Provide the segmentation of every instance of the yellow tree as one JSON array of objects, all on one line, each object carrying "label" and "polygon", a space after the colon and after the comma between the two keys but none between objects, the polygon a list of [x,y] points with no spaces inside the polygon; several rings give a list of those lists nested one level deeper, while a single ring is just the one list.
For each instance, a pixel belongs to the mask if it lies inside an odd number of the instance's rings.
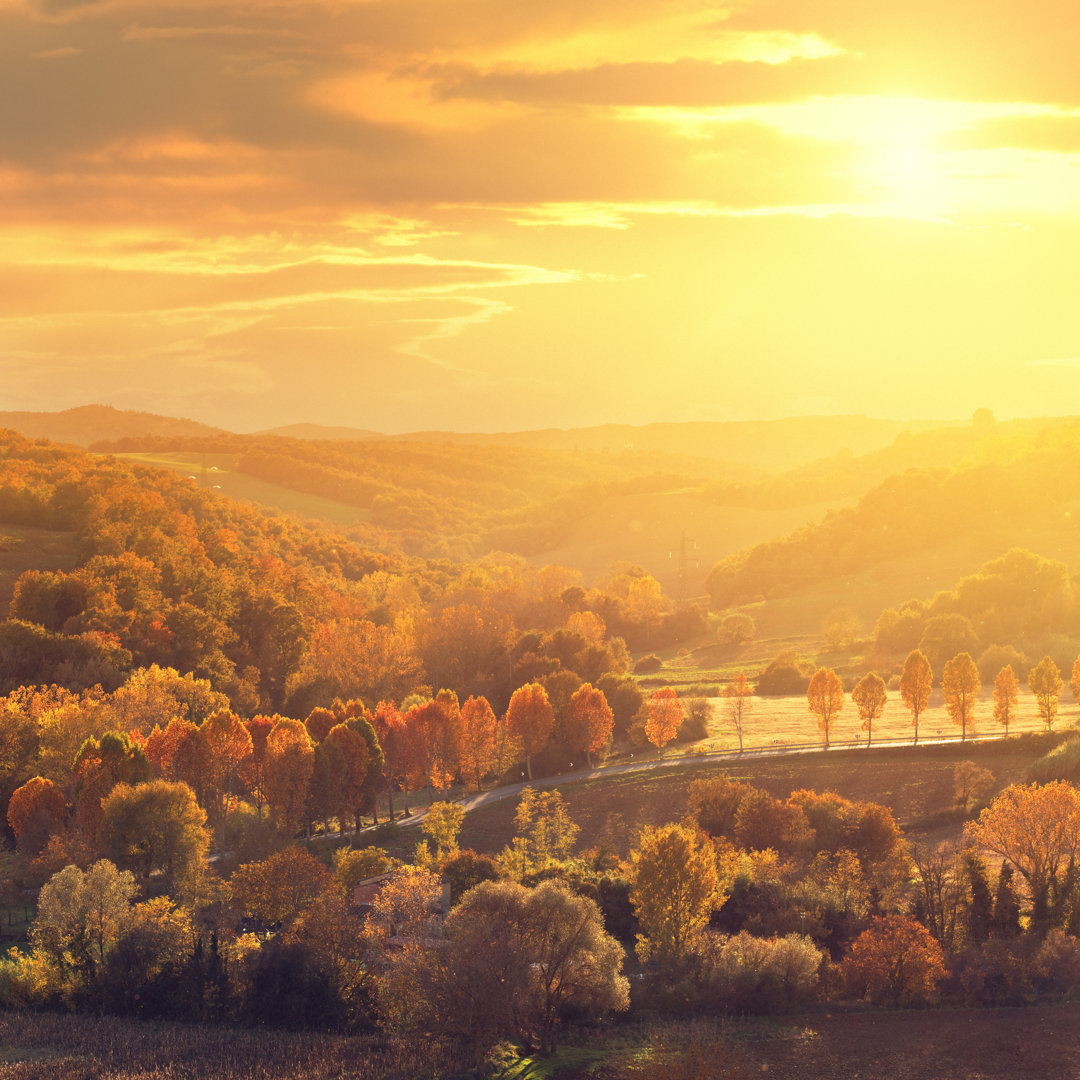
[{"label": "yellow tree", "polygon": [[823,734],[825,750],[829,747],[830,730],[835,719],[844,706],[844,693],[841,681],[833,670],[821,667],[812,675],[807,691],[808,709],[816,716],[819,728]]},{"label": "yellow tree", "polygon": [[1041,718],[1046,725],[1048,732],[1052,730],[1053,723],[1057,716],[1059,700],[1063,684],[1062,675],[1050,656],[1046,656],[1029,672],[1028,683],[1030,692],[1035,696]]},{"label": "yellow tree", "polygon": [[725,709],[726,717],[735,730],[738,738],[740,754],[743,750],[743,738],[745,721],[751,707],[750,699],[753,692],[744,671],[740,671],[735,678],[725,686],[723,693],[727,703]]},{"label": "yellow tree", "polygon": [[1063,918],[1072,900],[1076,883],[1077,863],[1080,858],[1080,792],[1066,781],[1053,781],[1043,785],[1014,785],[1001,792],[980,814],[977,820],[965,825],[965,839],[1007,860],[1023,878],[1030,898],[1033,930],[1042,931]]},{"label": "yellow tree", "polygon": [[1080,702],[1080,654],[1074,662],[1071,675],[1071,687],[1075,698]]},{"label": "yellow tree", "polygon": [[945,664],[942,679],[942,687],[946,709],[950,718],[961,727],[963,743],[969,726],[974,726],[974,709],[981,686],[981,682],[976,664],[969,653],[964,652],[959,654]]},{"label": "yellow tree", "polygon": [[1010,664],[1000,670],[996,676],[993,697],[993,719],[1003,726],[1007,737],[1010,722],[1015,716],[1018,700],[1018,679]]},{"label": "yellow tree", "polygon": [[645,726],[645,733],[650,742],[660,750],[675,737],[684,719],[682,706],[675,691],[668,686],[655,690],[649,700],[647,708],[648,714]]},{"label": "yellow tree", "polygon": [[715,854],[711,843],[701,834],[680,824],[669,824],[645,831],[637,848],[631,852],[630,897],[643,932],[638,937],[637,951],[643,960],[654,959],[665,965],[678,961],[688,952],[704,928],[714,905],[719,906],[725,898],[718,894],[718,878]]},{"label": "yellow tree", "polygon": [[908,654],[902,672],[899,686],[902,700],[911,712],[914,728],[914,744],[918,743],[918,731],[919,717],[928,705],[932,686],[932,671],[929,661],[921,651],[917,649]]},{"label": "yellow tree", "polygon": [[884,682],[876,673],[870,672],[852,689],[852,700],[856,703],[863,728],[868,734],[867,746],[871,746],[873,722],[881,717],[887,699],[886,686]]}]

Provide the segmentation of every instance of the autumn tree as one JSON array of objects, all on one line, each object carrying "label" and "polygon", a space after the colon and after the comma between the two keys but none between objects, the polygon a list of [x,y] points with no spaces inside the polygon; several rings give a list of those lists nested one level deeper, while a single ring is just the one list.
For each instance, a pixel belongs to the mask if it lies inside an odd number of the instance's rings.
[{"label": "autumn tree", "polygon": [[[395,785],[400,782],[403,786],[407,784],[408,759],[408,732],[404,718],[394,702],[381,700],[372,715],[372,725],[383,753],[383,777],[387,795],[389,819],[394,820],[393,793]],[[408,814],[407,788],[405,788],[405,813]]]},{"label": "autumn tree", "polygon": [[682,705],[675,691],[670,687],[662,687],[654,691],[648,700],[645,733],[651,743],[660,750],[676,736],[684,718]]},{"label": "autumn tree", "polygon": [[1009,724],[1015,718],[1018,701],[1018,679],[1011,665],[1006,665],[998,673],[995,679],[993,695],[993,719],[1004,727],[1005,735],[1008,736]]},{"label": "autumn tree", "polygon": [[449,802],[437,802],[430,807],[421,826],[422,833],[435,842],[437,848],[435,858],[440,863],[446,858],[458,851],[457,839],[464,820],[465,810],[461,804]]},{"label": "autumn tree", "polygon": [[290,846],[262,861],[243,864],[233,874],[231,881],[234,908],[239,912],[252,915],[269,925],[289,922],[313,904],[333,883],[333,876],[322,863],[300,847]]},{"label": "autumn tree", "polygon": [[568,745],[573,749],[586,754],[588,768],[592,769],[592,753],[601,750],[609,740],[613,729],[614,717],[603,692],[584,682],[571,696],[563,721],[563,734]]},{"label": "autumn tree", "polygon": [[1070,685],[1073,692],[1074,698],[1080,701],[1080,654],[1074,662],[1072,670]]},{"label": "autumn tree", "polygon": [[254,800],[260,820],[266,800],[265,789],[265,764],[267,739],[274,725],[280,717],[272,717],[259,715],[243,722],[251,740],[252,748],[252,755],[244,764],[242,771],[242,779],[246,792]]},{"label": "autumn tree", "polygon": [[549,743],[554,723],[554,714],[545,690],[539,683],[533,682],[517,688],[511,697],[506,715],[507,727],[510,733],[521,740],[525,751],[528,780],[533,780],[531,762],[533,756],[543,751]]},{"label": "autumn tree", "polygon": [[719,884],[714,853],[711,843],[700,834],[682,825],[670,824],[644,831],[637,848],[631,852],[630,897],[642,929],[636,949],[643,960],[653,959],[664,965],[677,962],[689,951],[706,924],[713,906],[720,906],[724,898],[718,895]]},{"label": "autumn tree", "polygon": [[190,788],[185,783],[156,780],[135,786],[120,784],[107,797],[102,806],[101,839],[102,850],[117,866],[134,871],[145,886],[153,875],[159,875],[167,890],[176,885],[190,887],[202,870],[209,842],[205,811],[198,805]]},{"label": "autumn tree", "polygon": [[857,938],[842,965],[849,992],[878,1004],[901,1005],[924,1005],[937,999],[939,987],[946,975],[944,956],[941,946],[923,925],[904,916],[891,915],[874,919],[872,926]]},{"label": "autumn tree", "polygon": [[300,721],[281,717],[267,736],[264,768],[266,799],[273,819],[287,836],[293,837],[300,828],[305,818],[308,787],[314,766],[314,749],[306,729]]},{"label": "autumn tree", "polygon": [[1001,792],[980,814],[978,819],[965,827],[965,838],[1008,861],[1023,878],[1031,903],[1032,927],[1040,933],[1063,920],[1077,883],[1077,860],[1080,855],[1080,792],[1066,781],[1054,781],[1043,785],[1013,785]]},{"label": "autumn tree", "polygon": [[945,664],[942,679],[942,688],[946,709],[951,719],[961,727],[962,735],[961,742],[965,741],[968,727],[974,725],[974,709],[981,686],[981,682],[976,664],[968,652],[959,654]]},{"label": "autumn tree", "polygon": [[887,699],[886,686],[883,680],[877,674],[870,672],[859,681],[852,691],[852,700],[856,703],[863,728],[868,734],[867,747],[871,745],[873,722],[881,717]]},{"label": "autumn tree", "polygon": [[1063,681],[1060,671],[1051,657],[1046,656],[1029,672],[1028,681],[1029,690],[1035,696],[1041,720],[1046,724],[1047,732],[1052,730],[1053,723],[1057,716],[1059,702]]},{"label": "autumn tree", "polygon": [[[343,830],[345,821],[351,819],[356,829],[360,829],[360,813],[375,805],[374,785],[380,771],[378,760],[374,760],[369,742],[353,725],[354,721],[336,724],[329,730],[324,741],[325,745],[336,747],[340,754],[343,769],[335,795],[335,811],[339,821],[339,830]],[[357,722],[370,729],[370,725],[365,719]],[[370,738],[375,738],[373,730]]]},{"label": "autumn tree", "polygon": [[[311,773],[307,787],[307,807],[305,816],[309,832],[311,821],[322,821],[325,834],[330,832],[330,819],[339,809],[342,794],[346,783],[348,767],[340,743],[323,740],[314,746]],[[339,833],[343,831],[345,818],[339,816],[338,823]]]},{"label": "autumn tree", "polygon": [[841,680],[832,669],[821,667],[812,675],[807,691],[808,709],[814,714],[824,738],[824,748],[828,749],[831,728],[836,717],[843,708],[845,698]]},{"label": "autumn tree", "polygon": [[15,836],[17,851],[31,858],[36,857],[47,845],[50,838],[63,830],[66,817],[66,805],[62,792],[52,781],[41,777],[33,777],[14,791],[9,799],[6,815],[7,822]]},{"label": "autumn tree", "polygon": [[932,672],[930,664],[925,655],[917,649],[910,652],[905,661],[900,680],[900,691],[902,700],[911,712],[914,729],[914,744],[918,743],[918,733],[919,717],[928,706],[932,687]]},{"label": "autumn tree", "polygon": [[558,789],[542,790],[526,787],[522,792],[515,816],[516,837],[502,855],[502,861],[509,876],[520,877],[529,872],[540,870],[569,858],[580,829],[571,819],[564,799]]},{"label": "autumn tree", "polygon": [[239,799],[244,786],[242,778],[253,750],[251,733],[239,718],[229,710],[218,710],[201,724],[199,731],[205,750],[206,774],[203,789],[203,804],[212,827],[220,834],[229,810],[230,801]]},{"label": "autumn tree", "polygon": [[497,723],[495,714],[486,698],[470,696],[461,707],[461,720],[460,753],[462,774],[474,780],[477,791],[482,790],[483,778],[495,768]]},{"label": "autumn tree", "polygon": [[429,798],[433,789],[444,790],[450,785],[458,768],[461,718],[456,695],[451,692],[440,691],[438,698],[411,707],[404,716],[408,736],[409,782],[414,789],[429,788]]},{"label": "autumn tree", "polygon": [[971,802],[979,800],[994,786],[993,772],[970,761],[964,761],[955,765],[953,774],[956,803],[966,812]]},{"label": "autumn tree", "polygon": [[726,701],[725,714],[727,719],[734,729],[737,735],[739,744],[739,752],[743,753],[744,726],[751,707],[753,690],[744,671],[740,671],[735,678],[726,684],[722,693]]},{"label": "autumn tree", "polygon": [[150,773],[150,765],[141,746],[133,742],[127,733],[108,731],[98,739],[91,737],[84,742],[74,761],[75,799],[77,821],[84,840],[93,849],[97,843],[102,811],[102,800],[121,782],[135,784],[148,780]]}]

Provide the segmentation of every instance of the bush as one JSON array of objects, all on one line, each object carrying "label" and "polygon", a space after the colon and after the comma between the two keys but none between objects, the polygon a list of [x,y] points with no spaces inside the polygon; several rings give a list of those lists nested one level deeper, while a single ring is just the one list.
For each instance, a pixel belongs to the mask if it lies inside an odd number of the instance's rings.
[{"label": "bush", "polygon": [[813,665],[800,660],[795,651],[785,651],[777,655],[758,676],[755,692],[761,696],[799,695],[806,693],[810,679],[814,671]]},{"label": "bush", "polygon": [[703,992],[716,1008],[740,1013],[768,1013],[782,1011],[814,1001],[820,984],[818,974],[825,956],[808,937],[794,934],[768,940],[741,932],[731,937],[708,934],[699,951],[702,961]]},{"label": "bush", "polygon": [[754,640],[756,633],[756,625],[752,617],[744,613],[735,613],[726,617],[720,625],[718,637],[721,642],[727,644],[740,645]]},{"label": "bush", "polygon": [[661,670],[663,666],[663,662],[660,657],[655,654],[649,654],[640,658],[635,664],[633,669],[635,674],[652,674]]},{"label": "bush", "polygon": [[711,706],[705,697],[690,697],[683,699],[684,719],[678,730],[676,737],[677,742],[689,742],[698,741],[707,737],[708,733],[708,722],[711,716]]},{"label": "bush", "polygon": [[1029,782],[1046,783],[1056,780],[1074,781],[1080,777],[1080,736],[1074,735],[1031,764],[1025,771],[1025,779]]}]

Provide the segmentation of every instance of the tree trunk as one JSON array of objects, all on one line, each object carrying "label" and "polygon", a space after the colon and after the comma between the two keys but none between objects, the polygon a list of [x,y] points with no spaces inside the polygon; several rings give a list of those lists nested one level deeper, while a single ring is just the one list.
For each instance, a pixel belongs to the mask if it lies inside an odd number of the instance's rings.
[{"label": "tree trunk", "polygon": [[527,774],[528,780],[531,781],[533,780],[533,776],[531,766],[531,756],[526,757]]}]

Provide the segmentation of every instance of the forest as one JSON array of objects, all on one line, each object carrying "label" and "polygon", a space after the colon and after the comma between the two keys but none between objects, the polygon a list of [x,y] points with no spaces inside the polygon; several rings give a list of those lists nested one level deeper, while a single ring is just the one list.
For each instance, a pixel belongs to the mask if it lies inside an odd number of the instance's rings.
[{"label": "forest", "polygon": [[[226,498],[193,477],[8,432],[0,435],[0,586],[9,616],[0,625],[0,817],[6,827],[0,908],[26,923],[0,959],[0,1003],[7,1008],[347,1033],[376,1055],[409,1045],[430,1072],[491,1074],[501,1053],[552,1055],[583,1025],[788,1013],[843,1003],[864,1008],[1013,1005],[1066,1000],[1080,988],[1079,739],[1062,730],[1065,686],[1080,698],[1080,617],[1071,561],[1009,544],[934,595],[881,604],[873,629],[791,642],[758,633],[754,622],[813,573],[826,581],[913,548],[934,532],[985,531],[1019,513],[1049,534],[1059,526],[1078,443],[1069,425],[988,433],[983,423],[900,438],[892,450],[815,465],[822,492],[869,490],[817,524],[719,563],[710,574],[710,602],[671,598],[643,566],[622,562],[596,582],[571,567],[534,565],[495,542],[604,486],[664,490],[694,474],[642,472],[632,456],[599,461],[584,489],[570,484],[572,451],[212,436],[247,468],[371,508],[373,525],[341,532]],[[887,804],[799,786],[780,796],[721,767],[691,783],[685,800],[626,840],[581,827],[560,776],[696,747],[719,723],[743,737],[742,718],[777,694],[797,699],[828,750],[842,710],[870,744],[888,694],[910,714],[912,742],[935,692],[965,741],[985,686],[1002,745],[1030,748],[1028,771],[1008,784],[974,760],[957,763],[946,836],[913,837]],[[471,837],[467,797],[507,786],[511,840],[495,847]],[[783,498],[789,481],[780,473],[712,488],[714,499]],[[874,479],[880,463],[927,452],[985,457]],[[1037,709],[1044,741],[1015,733],[1021,694]],[[700,683],[672,689],[669,674],[700,657]]]}]

